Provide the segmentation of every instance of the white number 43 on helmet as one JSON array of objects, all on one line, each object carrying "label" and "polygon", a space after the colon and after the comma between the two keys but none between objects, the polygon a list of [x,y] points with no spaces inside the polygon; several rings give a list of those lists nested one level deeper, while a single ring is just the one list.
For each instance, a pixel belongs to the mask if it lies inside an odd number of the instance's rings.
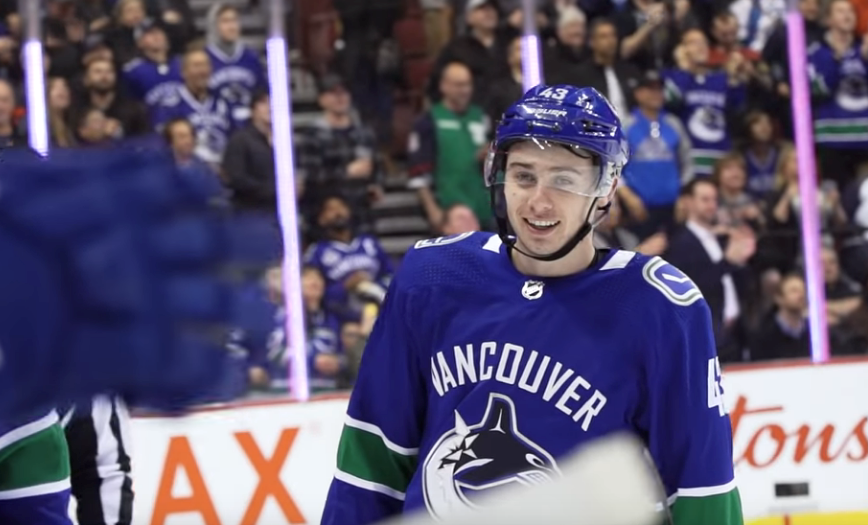
[{"label": "white number 43 on helmet", "polygon": [[552,99],[559,100],[564,100],[569,93],[567,89],[561,88],[553,88],[549,87],[551,88],[547,88],[540,93],[539,96]]}]

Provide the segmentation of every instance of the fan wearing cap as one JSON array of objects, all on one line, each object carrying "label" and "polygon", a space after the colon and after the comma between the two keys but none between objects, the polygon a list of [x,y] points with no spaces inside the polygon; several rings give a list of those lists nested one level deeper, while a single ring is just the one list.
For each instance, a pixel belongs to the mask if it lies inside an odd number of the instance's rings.
[{"label": "fan wearing cap", "polygon": [[624,118],[624,129],[632,154],[630,163],[624,169],[623,180],[618,189],[618,194],[631,221],[629,228],[641,241],[673,225],[675,208],[682,186],[693,178],[693,168],[690,137],[677,117],[663,110],[664,98],[662,77],[654,70],[647,72],[635,81],[632,92],[638,106]]},{"label": "fan wearing cap", "polygon": [[[329,492],[322,521],[324,525],[374,524],[389,516],[420,509],[442,522],[464,509],[485,508],[487,494],[507,486],[546,485],[562,477],[560,461],[577,447],[624,432],[641,438],[659,477],[660,521],[672,525],[743,525],[740,497],[734,480],[731,424],[720,386],[721,377],[708,306],[693,282],[665,260],[623,250],[595,250],[592,229],[606,216],[629,152],[621,124],[610,102],[593,88],[542,85],[531,89],[504,113],[487,158],[485,176],[499,233],[474,232],[420,241],[408,252],[392,282],[364,353],[339,446],[336,475]],[[577,505],[574,516],[590,519],[589,511]]]},{"label": "fan wearing cap", "polygon": [[157,121],[162,106],[174,104],[178,99],[178,91],[183,81],[180,60],[169,53],[169,43],[165,30],[158,22],[147,20],[137,26],[134,34],[141,56],[123,65],[122,79],[131,95],[146,104],[152,121]]}]

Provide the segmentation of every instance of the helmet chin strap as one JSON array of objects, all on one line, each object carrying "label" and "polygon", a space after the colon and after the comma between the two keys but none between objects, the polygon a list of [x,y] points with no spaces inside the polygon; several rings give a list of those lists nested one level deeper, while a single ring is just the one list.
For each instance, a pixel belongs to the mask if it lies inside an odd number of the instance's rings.
[{"label": "helmet chin strap", "polygon": [[[501,232],[500,237],[509,250],[514,250],[523,255],[536,260],[548,262],[560,259],[567,255],[599,224],[605,219],[611,206],[611,202],[602,207],[596,207],[597,196],[592,202],[583,224],[572,238],[564,244],[561,248],[550,254],[544,255],[536,255],[528,253],[516,247],[517,236],[506,235],[506,219],[498,219]],[[594,211],[603,211],[600,217],[593,221],[590,220]]]}]

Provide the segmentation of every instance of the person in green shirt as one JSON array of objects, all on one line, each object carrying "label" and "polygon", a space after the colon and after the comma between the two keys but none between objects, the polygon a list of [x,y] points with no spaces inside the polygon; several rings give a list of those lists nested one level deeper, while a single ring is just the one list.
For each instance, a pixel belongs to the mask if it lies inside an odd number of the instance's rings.
[{"label": "person in green shirt", "polygon": [[483,109],[471,102],[473,91],[473,78],[468,66],[455,61],[445,67],[441,76],[440,89],[442,98],[416,121],[408,145],[410,178],[409,187],[418,191],[419,197],[427,219],[434,229],[439,229],[443,222],[443,211],[456,204],[466,205],[473,211],[483,228],[490,226],[491,221],[490,198],[482,177],[482,162],[485,158],[491,125]]}]

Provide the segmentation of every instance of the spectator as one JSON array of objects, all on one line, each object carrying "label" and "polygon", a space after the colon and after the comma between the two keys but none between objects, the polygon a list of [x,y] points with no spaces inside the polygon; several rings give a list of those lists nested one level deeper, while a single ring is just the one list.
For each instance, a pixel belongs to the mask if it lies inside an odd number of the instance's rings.
[{"label": "spectator", "polygon": [[[763,252],[771,267],[777,268],[782,275],[796,269],[795,264],[801,259],[801,232],[800,219],[802,207],[799,190],[799,167],[795,149],[789,148],[781,154],[775,181],[776,190],[769,202],[770,204],[768,221],[770,237],[764,241]],[[845,226],[847,218],[842,206],[837,188],[832,181],[820,185],[820,206],[811,208],[818,210],[820,226],[828,244],[832,242],[830,229]]]},{"label": "spectator", "polygon": [[449,0],[421,0],[421,5],[423,9],[423,13],[425,32],[425,38],[427,49],[427,55],[430,60],[435,60],[452,36]]},{"label": "spectator", "polygon": [[[741,360],[740,351],[730,348],[737,329],[741,309],[735,278],[745,277],[747,261],[753,256],[756,246],[756,239],[750,230],[736,229],[728,231],[715,229],[718,204],[718,193],[714,184],[706,179],[695,179],[686,187],[687,221],[671,235],[664,259],[680,269],[694,281],[708,303],[722,361]],[[719,233],[725,235],[724,239],[717,238]]]},{"label": "spectator", "polygon": [[305,255],[306,264],[317,267],[322,273],[326,281],[325,303],[327,308],[343,317],[359,318],[367,302],[381,303],[393,271],[392,262],[375,237],[354,232],[351,211],[345,199],[338,195],[325,197],[317,215],[317,226],[321,232],[320,239],[309,247]]},{"label": "spectator", "polygon": [[453,235],[467,232],[480,231],[480,225],[478,220],[470,208],[462,204],[455,204],[444,211],[444,223],[441,230],[442,235]]},{"label": "spectator", "polygon": [[76,143],[82,147],[105,147],[114,142],[107,132],[107,120],[102,110],[92,107],[88,107],[81,111],[75,120]]},{"label": "spectator", "polygon": [[276,211],[276,185],[270,104],[268,92],[261,91],[253,95],[251,106],[251,119],[249,123],[232,134],[227,145],[223,160],[222,169],[223,176],[228,186],[233,192],[233,202],[235,206],[244,209],[255,209],[272,212]]},{"label": "spectator", "polygon": [[712,21],[711,35],[715,43],[709,54],[708,66],[712,68],[720,68],[725,66],[734,52],[741,55],[743,59],[750,63],[754,63],[760,61],[760,53],[748,47],[743,46],[739,39],[739,19],[730,11],[721,11],[715,15]]},{"label": "spectator", "polygon": [[499,121],[506,109],[522,96],[524,92],[523,85],[521,38],[517,37],[510,43],[508,57],[509,74],[496,79],[492,84],[491,90],[488,94],[486,107],[489,118],[492,122]]},{"label": "spectator", "polygon": [[54,77],[48,79],[48,93],[47,97],[48,121],[51,142],[54,147],[67,148],[75,146],[75,134],[71,126],[71,117],[70,110],[72,102],[69,86],[64,78]]},{"label": "spectator", "polygon": [[197,192],[215,202],[223,202],[227,199],[226,192],[217,176],[210,166],[195,155],[195,132],[193,126],[185,119],[176,119],[168,122],[164,128],[164,139],[171,149],[180,172]]},{"label": "spectator", "polygon": [[814,127],[822,175],[835,181],[843,188],[868,169],[868,66],[868,37],[860,41],[855,34],[856,16],[850,0],[830,0],[826,12],[827,31],[824,40],[811,47],[808,53],[813,91],[819,99],[814,112]]},{"label": "spectator", "polygon": [[5,80],[15,82],[19,82],[23,80],[23,70],[19,58],[19,40],[14,37],[8,30],[4,31],[2,25],[0,25],[0,80]]},{"label": "spectator", "polygon": [[302,293],[305,309],[305,320],[307,328],[310,361],[309,366],[310,386],[313,391],[334,390],[338,384],[339,377],[345,366],[345,358],[342,352],[341,337],[342,331],[339,319],[327,310],[324,305],[325,293],[325,281],[318,268],[307,266],[302,270]]},{"label": "spectator", "polygon": [[711,174],[715,162],[731,149],[728,114],[743,104],[746,93],[743,85],[744,73],[741,68],[743,63],[735,59],[730,63],[728,72],[718,72],[709,70],[706,65],[709,58],[708,38],[697,28],[684,33],[680,47],[676,50],[678,66],[665,72],[667,101],[673,110],[681,119],[691,140],[694,171],[697,176],[707,176]]},{"label": "spectator", "polygon": [[619,41],[620,58],[631,62],[643,70],[668,67],[672,64],[673,51],[677,45],[679,36],[678,26],[687,22],[690,9],[690,2],[683,0],[671,2],[658,2],[654,0],[628,0],[615,19]]},{"label": "spectator", "polygon": [[83,92],[77,97],[76,106],[81,107],[93,106],[103,111],[107,118],[107,134],[115,139],[138,136],[151,132],[151,127],[147,110],[140,102],[126,97],[117,85],[117,77],[114,64],[110,61],[100,58],[94,58],[85,66],[84,75],[82,80]]},{"label": "spectator", "polygon": [[760,110],[752,110],[745,115],[744,120],[746,131],[746,139],[740,151],[744,159],[747,172],[747,191],[755,197],[761,200],[766,200],[774,189],[775,173],[781,153],[786,144],[775,138],[772,117],[767,112]]},{"label": "spectator", "polygon": [[750,355],[752,361],[763,361],[781,359],[801,358],[810,356],[810,341],[809,326],[807,320],[807,308],[805,284],[802,276],[797,274],[789,274],[781,280],[775,297],[776,311],[772,312],[760,326],[750,345]]},{"label": "spectator", "polygon": [[[769,110],[779,121],[785,137],[792,138],[792,109],[790,97],[790,79],[786,20],[782,18],[777,22],[762,51],[762,60],[768,65],[771,83],[771,90],[776,96],[771,98]],[[798,0],[798,9],[801,13],[804,24],[806,43],[808,49],[824,38],[825,29],[820,23],[820,0]]]},{"label": "spectator", "polygon": [[0,149],[16,146],[26,145],[26,137],[21,134],[13,119],[16,104],[15,93],[13,87],[8,81],[0,79]]},{"label": "spectator", "polygon": [[443,71],[441,82],[442,99],[415,121],[408,148],[409,158],[410,188],[417,190],[425,214],[432,228],[436,230],[443,222],[443,209],[457,203],[464,204],[471,208],[485,229],[489,227],[491,220],[490,197],[481,174],[481,163],[485,156],[490,126],[489,121],[481,108],[471,102],[474,88],[472,75],[467,66],[456,62],[448,65]]},{"label": "spectator", "polygon": [[735,152],[731,152],[719,160],[716,164],[711,179],[717,184],[719,197],[717,220],[716,223],[727,228],[740,228],[746,225],[756,232],[761,230],[765,222],[763,212],[757,199],[746,191],[747,176],[745,163],[743,157]]},{"label": "spectator", "polygon": [[650,236],[642,242],[631,232],[622,226],[623,219],[621,199],[614,199],[604,220],[594,228],[594,246],[599,249],[625,249],[651,256],[661,255],[665,250],[668,244],[667,233],[662,231]]},{"label": "spectator", "polygon": [[376,156],[376,138],[372,129],[360,122],[355,113],[350,92],[342,78],[333,74],[327,74],[320,78],[318,100],[323,113],[313,124],[302,129],[298,134],[298,166],[305,183],[305,207],[307,211],[316,206],[326,194],[333,193],[336,186],[347,201],[360,232],[368,233],[373,230],[372,204],[382,196],[382,168]]},{"label": "spectator", "polygon": [[635,104],[631,88],[640,75],[640,71],[631,63],[621,60],[618,55],[618,36],[615,24],[607,19],[596,19],[591,24],[589,45],[591,53],[591,58],[574,71],[575,76],[571,78],[569,84],[593,87],[605,95],[620,116],[628,115]]},{"label": "spectator", "polygon": [[155,20],[159,20],[165,29],[170,45],[170,49],[173,54],[180,54],[186,49],[197,35],[194,13],[188,0],[145,0],[147,10]]},{"label": "spectator", "polygon": [[662,230],[667,230],[674,223],[674,208],[680,193],[681,184],[692,179],[692,165],[690,140],[679,120],[663,110],[663,87],[660,75],[650,70],[637,83],[633,93],[638,105],[635,110],[624,118],[624,128],[631,151],[631,159],[624,169],[622,180],[617,191],[628,217],[634,220],[630,228],[640,241]]},{"label": "spectator", "polygon": [[108,47],[112,49],[119,64],[124,64],[136,58],[141,44],[136,42],[142,37],[136,34],[143,25],[152,25],[147,19],[147,14],[143,0],[120,0],[114,4],[113,19],[111,26],[106,30],[105,41]]},{"label": "spectator", "polygon": [[212,68],[211,89],[217,92],[234,107],[233,118],[240,123],[249,120],[252,97],[255,92],[265,88],[267,83],[263,66],[257,54],[241,41],[241,30],[238,10],[230,5],[218,2],[212,5],[208,13],[207,22],[208,29],[206,50],[211,61]]},{"label": "spectator", "polygon": [[761,51],[766,44],[775,27],[776,23],[783,18],[786,8],[786,0],[733,0],[729,6],[729,12],[735,21],[737,31],[736,36],[741,45],[755,53]]},{"label": "spectator", "polygon": [[110,3],[105,0],[79,0],[75,5],[75,9],[76,17],[84,23],[89,34],[100,34],[105,32],[111,24],[111,20]]},{"label": "spectator", "polygon": [[196,155],[211,166],[216,173],[219,169],[229,137],[237,126],[233,118],[231,104],[209,88],[209,82],[211,78],[211,65],[209,57],[204,50],[194,49],[189,51],[183,56],[182,69],[183,85],[178,88],[178,98],[171,103],[165,102],[159,110],[159,116],[155,123],[160,126],[173,119],[183,118],[188,120],[196,131]]},{"label": "spectator", "polygon": [[47,69],[47,75],[71,78],[77,74],[81,64],[81,45],[84,35],[82,22],[76,20],[68,22],[58,17],[50,16],[61,3],[57,2],[51,2],[47,4],[49,13],[43,24],[44,32],[44,53],[50,57],[50,65]]},{"label": "spectator", "polygon": [[862,306],[862,300],[863,291],[861,286],[842,272],[837,252],[833,248],[826,246],[822,248],[821,257],[824,273],[827,320],[830,327],[837,327],[847,320],[854,312]]},{"label": "spectator", "polygon": [[465,9],[467,28],[467,33],[455,36],[443,50],[436,63],[429,83],[429,95],[431,99],[438,102],[443,95],[441,78],[450,64],[457,62],[464,63],[470,70],[475,91],[473,101],[478,104],[483,104],[493,79],[508,75],[508,67],[506,58],[508,45],[512,38],[508,31],[498,29],[499,15],[496,2],[492,0],[468,0]]},{"label": "spectator", "polygon": [[[183,82],[180,59],[169,54],[169,46],[166,34],[162,27],[150,21],[141,25],[137,31],[137,42],[142,57],[132,59],[123,67],[123,77],[127,88],[132,96],[145,103],[149,111],[152,123],[158,124],[162,107],[176,105],[179,100],[179,90]],[[128,0],[134,3],[139,0]]]},{"label": "spectator", "polygon": [[569,84],[574,75],[574,71],[589,57],[586,45],[587,22],[585,14],[577,7],[572,5],[565,8],[559,12],[554,39],[549,40],[543,52],[544,69],[547,83],[556,84]]}]

